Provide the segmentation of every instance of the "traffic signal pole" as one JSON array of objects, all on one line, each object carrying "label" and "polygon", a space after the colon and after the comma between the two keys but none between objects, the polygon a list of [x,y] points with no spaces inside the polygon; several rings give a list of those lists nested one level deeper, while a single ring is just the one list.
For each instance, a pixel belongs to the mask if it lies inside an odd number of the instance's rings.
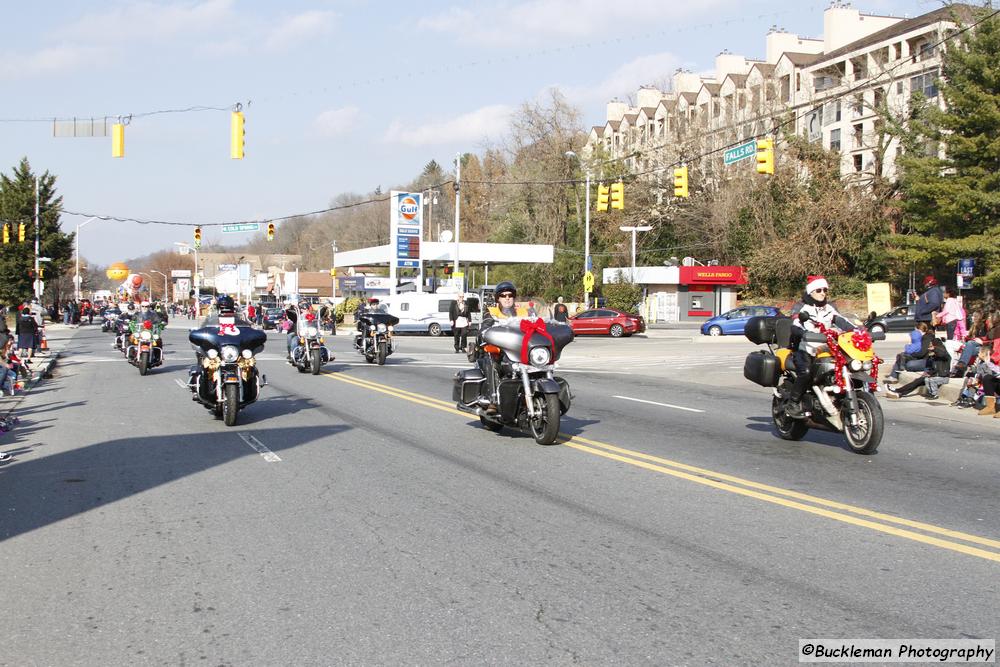
[{"label": "traffic signal pole", "polygon": [[40,258],[39,212],[40,208],[39,201],[39,178],[36,174],[35,191],[35,233],[34,256],[34,293],[37,300],[41,303],[41,290],[40,267],[39,256]]},{"label": "traffic signal pole", "polygon": [[[585,273],[592,270],[590,254],[590,188],[591,176],[589,170],[586,174],[585,213]],[[590,292],[585,290],[584,297],[584,309],[589,308],[589,298]]]}]

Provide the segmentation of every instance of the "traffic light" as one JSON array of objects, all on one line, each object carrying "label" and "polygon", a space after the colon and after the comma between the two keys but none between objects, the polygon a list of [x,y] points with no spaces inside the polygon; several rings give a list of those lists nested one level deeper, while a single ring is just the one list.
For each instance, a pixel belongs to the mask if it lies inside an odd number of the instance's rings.
[{"label": "traffic light", "polygon": [[608,211],[609,205],[609,187],[602,185],[598,185],[598,189],[597,212],[604,212]]},{"label": "traffic light", "polygon": [[124,158],[124,135],[125,125],[122,123],[117,123],[112,125],[112,158]]},{"label": "traffic light", "polygon": [[201,248],[201,240],[202,236],[200,227],[196,227],[194,231],[194,248]]},{"label": "traffic light", "polygon": [[44,279],[44,266],[39,268],[39,279]]},{"label": "traffic light", "polygon": [[19,224],[18,231],[18,238],[19,242],[24,242],[26,233],[26,226],[23,222]]},{"label": "traffic light", "polygon": [[244,152],[245,146],[245,118],[243,112],[234,110],[231,114],[231,159],[243,159],[245,154]]},{"label": "traffic light", "polygon": [[620,210],[624,209],[624,187],[622,182],[612,183],[610,187],[611,202],[610,204],[611,208]]},{"label": "traffic light", "polygon": [[756,158],[757,163],[756,167],[757,173],[774,175],[774,143],[772,139],[763,139],[756,142],[757,149]]},{"label": "traffic light", "polygon": [[685,166],[674,169],[673,173],[674,177],[674,196],[686,198],[689,196],[688,185],[688,168]]},{"label": "traffic light", "polygon": [[3,235],[3,243],[7,245],[10,241],[10,233],[8,225],[4,224],[2,233]]},{"label": "traffic light", "polygon": [[443,272],[445,276],[449,276],[452,274],[453,266],[451,265],[445,265],[443,268]]},{"label": "traffic light", "polygon": [[275,234],[275,227],[274,223],[268,223],[267,228],[267,241],[273,241]]}]

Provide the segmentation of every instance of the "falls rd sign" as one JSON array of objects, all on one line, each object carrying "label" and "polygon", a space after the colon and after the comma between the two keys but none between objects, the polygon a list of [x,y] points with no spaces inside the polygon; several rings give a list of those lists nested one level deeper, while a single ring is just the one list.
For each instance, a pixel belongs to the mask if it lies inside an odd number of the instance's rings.
[{"label": "falls rd sign", "polygon": [[260,223],[242,223],[238,224],[222,225],[222,233],[232,233],[255,232],[260,230]]},{"label": "falls rd sign", "polygon": [[724,165],[729,165],[742,160],[747,159],[756,155],[756,141],[751,141],[739,146],[729,149],[724,152]]}]

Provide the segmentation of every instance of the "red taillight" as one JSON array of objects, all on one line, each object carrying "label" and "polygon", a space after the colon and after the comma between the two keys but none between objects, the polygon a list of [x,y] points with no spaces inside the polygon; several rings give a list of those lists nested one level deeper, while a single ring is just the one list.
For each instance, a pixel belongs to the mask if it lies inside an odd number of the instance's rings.
[{"label": "red taillight", "polygon": [[145,320],[143,323],[143,328],[148,330],[153,328],[152,327],[152,322],[149,320]]}]

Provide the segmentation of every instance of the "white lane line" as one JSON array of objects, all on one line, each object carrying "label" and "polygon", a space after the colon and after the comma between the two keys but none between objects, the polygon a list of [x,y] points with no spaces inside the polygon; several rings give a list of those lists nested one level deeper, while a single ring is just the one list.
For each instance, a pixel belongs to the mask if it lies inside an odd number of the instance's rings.
[{"label": "white lane line", "polygon": [[696,409],[675,405],[640,399],[617,395],[612,396],[615,398],[648,404],[697,413],[704,413],[704,410]]},{"label": "white lane line", "polygon": [[239,437],[247,444],[256,451],[268,462],[280,462],[281,458],[276,455],[252,435],[249,434],[239,433]]},{"label": "white lane line", "polygon": [[175,383],[180,387],[183,389],[187,389],[190,387],[178,378],[174,378]]}]

